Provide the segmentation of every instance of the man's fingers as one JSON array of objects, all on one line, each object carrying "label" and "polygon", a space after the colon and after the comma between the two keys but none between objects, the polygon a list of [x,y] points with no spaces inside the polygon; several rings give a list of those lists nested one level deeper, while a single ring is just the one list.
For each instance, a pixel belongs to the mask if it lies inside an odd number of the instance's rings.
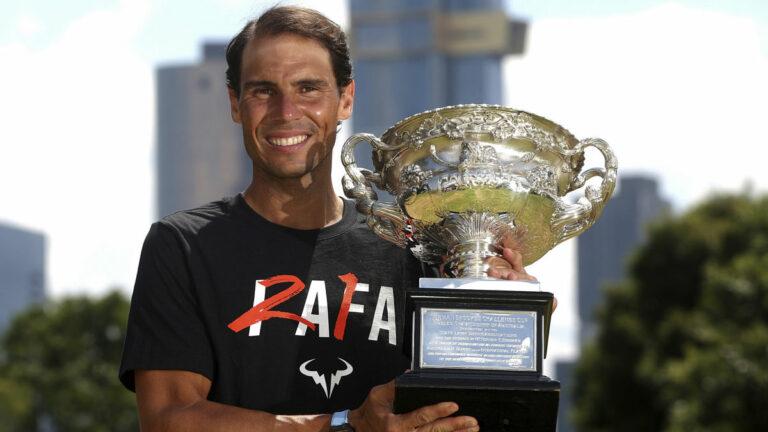
[{"label": "man's fingers", "polygon": [[488,266],[489,269],[512,269],[512,263],[508,262],[506,258],[502,256],[492,256],[484,259],[484,263]]},{"label": "man's fingers", "polygon": [[487,273],[490,277],[501,279],[510,280],[537,281],[537,278],[533,276],[526,273],[522,273],[516,272],[510,269],[498,269],[490,268]]},{"label": "man's fingers", "polygon": [[[523,257],[521,253],[516,250],[504,248],[502,254],[505,260],[512,265],[512,272],[514,275],[514,279],[507,277],[507,279],[516,280],[525,280],[534,281],[538,280],[535,277],[528,274],[523,265]],[[502,269],[499,271],[504,272],[504,270]]]},{"label": "man's fingers", "polygon": [[525,273],[525,270],[523,266],[523,258],[521,253],[515,250],[508,248],[504,248],[502,254],[505,259],[511,264],[513,269],[518,272],[522,272]]},{"label": "man's fingers", "polygon": [[515,250],[519,250],[523,246],[517,237],[510,232],[509,232],[501,239],[501,246],[504,248],[509,248]]},{"label": "man's fingers", "polygon": [[503,279],[508,280],[516,280],[517,278],[515,272],[510,269],[502,269],[493,267],[489,267],[487,271],[487,275],[493,278]]},{"label": "man's fingers", "polygon": [[[414,429],[431,423],[437,420],[455,413],[458,409],[458,405],[453,402],[444,402],[432,405],[431,405],[417,409],[409,413],[404,414],[404,419],[403,424],[409,429]],[[426,429],[427,431],[431,431],[431,429]]]},{"label": "man's fingers", "polygon": [[461,416],[459,417],[451,417],[443,418],[428,424],[422,426],[417,429],[418,432],[475,432],[480,430],[477,422],[473,417],[465,416]]}]

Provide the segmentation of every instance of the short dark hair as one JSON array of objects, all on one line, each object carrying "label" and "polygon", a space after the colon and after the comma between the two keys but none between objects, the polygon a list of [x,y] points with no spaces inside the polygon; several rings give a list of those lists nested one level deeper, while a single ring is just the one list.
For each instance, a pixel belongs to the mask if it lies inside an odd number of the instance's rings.
[{"label": "short dark hair", "polygon": [[352,82],[352,68],[346,35],[337,24],[318,12],[311,9],[291,6],[271,7],[257,19],[249,21],[240,32],[232,39],[228,45],[226,53],[227,66],[226,77],[227,85],[234,90],[236,95],[240,94],[242,58],[244,49],[248,42],[262,36],[274,36],[282,34],[293,34],[317,41],[327,48],[330,55],[332,68],[339,91]]}]

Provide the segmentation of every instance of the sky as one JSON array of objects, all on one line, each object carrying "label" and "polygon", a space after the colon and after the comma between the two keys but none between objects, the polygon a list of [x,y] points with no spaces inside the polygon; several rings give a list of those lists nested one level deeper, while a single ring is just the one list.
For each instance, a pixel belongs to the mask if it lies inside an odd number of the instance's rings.
[{"label": "sky", "polygon": [[[564,12],[532,22],[526,55],[505,59],[506,105],[540,114],[564,126],[578,138],[597,137],[605,139],[611,146],[619,161],[619,177],[629,174],[650,175],[658,180],[661,194],[680,212],[716,191],[768,191],[768,171],[762,158],[768,139],[762,130],[768,116],[768,58],[765,6],[753,16],[747,15],[739,2],[723,2],[734,6],[733,10],[719,9],[693,3],[662,3],[607,13],[592,14],[597,8],[569,16]],[[578,303],[575,293],[575,240],[557,247],[527,270],[539,278],[543,286],[555,293],[561,306],[553,318],[550,340],[554,357],[571,358],[577,356]],[[602,158],[592,152],[585,167],[603,166]]]},{"label": "sky", "polygon": [[[154,70],[160,65],[198,61],[202,41],[228,41],[246,21],[274,2],[235,0],[103,0],[31,0],[0,3],[0,202],[0,222],[47,234],[48,291],[53,297],[76,293],[102,293],[114,286],[130,292],[143,239],[154,217]],[[761,157],[768,140],[762,128],[768,113],[768,2],[761,0],[682,1],[636,0],[519,0],[506,3],[508,14],[530,21],[525,54],[504,59],[505,105],[539,114],[561,124],[578,138],[599,137],[608,141],[619,159],[620,175],[649,174],[660,182],[661,192],[680,212],[715,191],[768,190],[768,171]],[[550,342],[558,357],[575,355],[576,299],[573,294],[575,245],[569,240],[529,268],[560,301]],[[343,0],[284,2],[312,6],[346,27],[349,17]],[[587,166],[603,164],[598,154],[588,154]]]}]

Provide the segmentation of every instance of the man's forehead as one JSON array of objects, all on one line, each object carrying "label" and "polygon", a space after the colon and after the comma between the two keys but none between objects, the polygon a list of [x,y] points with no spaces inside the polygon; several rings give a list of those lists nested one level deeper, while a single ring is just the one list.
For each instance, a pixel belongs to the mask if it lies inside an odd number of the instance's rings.
[{"label": "man's forehead", "polygon": [[269,35],[256,37],[248,42],[244,50],[241,70],[243,81],[258,80],[271,80],[278,76],[269,76],[277,72],[284,77],[289,77],[293,80],[308,80],[306,79],[329,81],[330,86],[335,84],[334,75],[329,52],[325,47],[315,40],[292,34],[281,34],[273,36]]},{"label": "man's forehead", "polygon": [[255,51],[276,46],[281,43],[286,44],[292,44],[307,49],[315,50],[322,53],[327,56],[330,62],[330,53],[327,47],[323,45],[320,41],[293,33],[285,32],[285,33],[257,35],[249,41],[248,41],[243,51]]}]

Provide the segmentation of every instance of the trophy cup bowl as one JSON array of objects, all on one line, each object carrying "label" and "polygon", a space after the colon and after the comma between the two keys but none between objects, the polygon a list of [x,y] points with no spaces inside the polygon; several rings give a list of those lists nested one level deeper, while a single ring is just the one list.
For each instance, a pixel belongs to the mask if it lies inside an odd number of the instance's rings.
[{"label": "trophy cup bowl", "polygon": [[[408,291],[405,305],[412,318],[406,320],[406,346],[412,347],[412,371],[396,379],[395,412],[406,412],[425,405],[446,400],[458,401],[461,412],[474,416],[489,430],[555,430],[559,384],[542,375],[542,359],[545,355],[553,295],[538,289],[538,283],[493,280],[486,275],[489,257],[501,255],[501,243],[522,253],[524,266],[533,263],[558,244],[581,233],[594,223],[614,190],[617,172],[617,160],[605,141],[594,138],[578,140],[560,125],[537,115],[500,106],[478,105],[458,105],[427,111],[402,120],[379,137],[364,133],[352,135],[342,147],[342,161],[346,171],[342,186],[374,232],[386,240],[410,249],[423,262],[436,265],[443,263],[444,278],[421,278],[418,289]],[[374,172],[356,166],[354,148],[363,141],[371,145]],[[583,170],[585,149],[594,148],[604,157],[604,166]],[[394,202],[380,202],[373,186],[394,196]],[[569,198],[582,188],[584,193],[576,201]]]},{"label": "trophy cup bowl", "polygon": [[[409,246],[416,257],[427,263],[439,264],[446,255],[445,268],[449,276],[465,278],[486,278],[485,258],[501,253],[497,246],[505,236],[510,236],[523,258],[524,265],[530,265],[558,244],[581,233],[595,222],[613,191],[616,181],[617,161],[607,144],[599,139],[578,140],[562,127],[540,116],[500,106],[476,105],[460,105],[431,110],[405,119],[386,131],[380,139],[370,134],[355,134],[346,141],[342,150],[342,161],[346,170],[343,182],[345,194],[356,201],[356,208],[366,215],[369,226],[380,236],[403,247]],[[354,147],[361,142],[368,142],[373,148],[372,160],[376,172],[357,167],[354,157]],[[584,161],[584,150],[592,146],[604,155],[605,167],[581,171]],[[567,203],[565,196],[583,186],[592,177],[602,177],[600,186],[586,185],[584,195],[575,203]],[[396,198],[394,203],[379,203],[372,184]]]}]

